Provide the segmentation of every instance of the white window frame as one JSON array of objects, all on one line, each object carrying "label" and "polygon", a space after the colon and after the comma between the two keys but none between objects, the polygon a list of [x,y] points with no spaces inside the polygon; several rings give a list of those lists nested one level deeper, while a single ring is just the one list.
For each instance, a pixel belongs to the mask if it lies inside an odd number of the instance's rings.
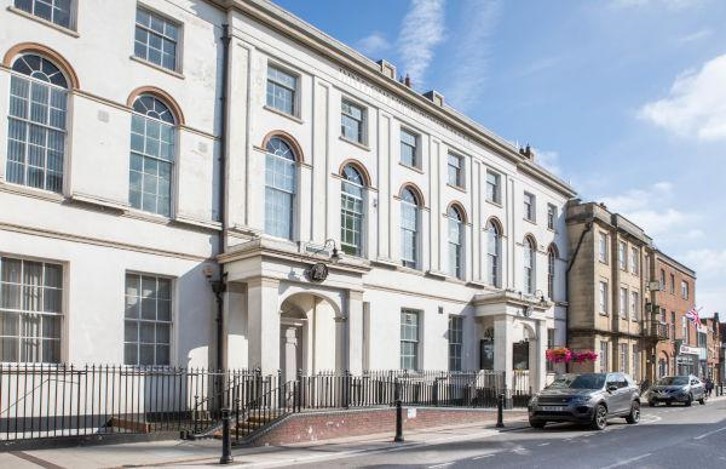
[{"label": "white window frame", "polygon": [[491,170],[486,170],[486,200],[501,206],[501,181],[502,179],[501,174]]},{"label": "white window frame", "polygon": [[631,319],[634,321],[638,321],[640,318],[640,295],[638,291],[631,291],[630,294],[631,305],[630,308]]},{"label": "white window frame", "polygon": [[548,202],[547,207],[548,207],[547,222],[547,228],[554,231],[555,230],[557,215],[557,207],[553,204],[549,204]]},{"label": "white window frame", "polygon": [[600,352],[599,356],[600,370],[601,373],[605,373],[609,372],[608,367],[609,369],[609,342],[600,340]]},{"label": "white window frame", "polygon": [[[417,371],[420,369],[422,344],[421,336],[422,311],[402,307],[400,317],[400,369],[405,370]],[[406,344],[412,344],[412,353],[407,353],[404,350]],[[412,317],[415,317],[415,324],[410,324],[407,320]],[[407,334],[412,328],[415,334]]]},{"label": "white window frame", "polygon": [[638,247],[631,247],[631,273],[637,276],[641,275],[640,274],[640,253]]},{"label": "white window frame", "polygon": [[609,282],[600,279],[599,284],[599,313],[602,315],[609,315]]},{"label": "white window frame", "polygon": [[[175,72],[181,72],[181,56],[183,27],[181,23],[170,18],[164,14],[139,4],[136,10],[135,22],[133,55],[135,58],[161,68]],[[158,61],[150,57],[149,51],[152,49],[151,44],[151,35],[160,38],[162,49],[153,48],[160,51],[160,56]],[[146,24],[139,23],[139,12],[149,15],[152,25],[154,20],[161,22],[163,31],[159,31]],[[168,43],[173,44],[174,48],[173,59],[174,61],[173,68],[164,62],[164,45]],[[146,35],[146,41],[143,42],[138,39],[138,31],[143,31]],[[176,29],[176,37],[167,33],[167,25]],[[143,55],[139,47],[143,48]]]},{"label": "white window frame", "polygon": [[[494,287],[501,287],[502,250],[502,234],[498,224],[491,220],[490,220],[486,226],[487,236],[487,262],[486,266],[487,270],[487,280],[488,284]],[[494,241],[494,246],[490,245]]]},{"label": "white window frame", "polygon": [[[453,152],[449,152],[447,156],[447,181],[448,185],[461,189],[465,189],[465,160],[463,156]],[[453,163],[459,163],[457,164],[451,164]]]},{"label": "white window frame", "polygon": [[[421,160],[420,156],[421,138],[419,134],[401,126],[400,131],[400,151],[399,160],[404,166],[421,169]],[[412,162],[404,161],[404,154],[408,154],[409,150],[412,158]],[[412,139],[413,144],[410,143]]]},{"label": "white window frame", "polygon": [[524,277],[523,280],[525,293],[532,295],[536,292],[536,262],[537,248],[536,241],[527,237],[523,244],[523,273]]},{"label": "white window frame", "polygon": [[460,279],[464,279],[464,266],[465,238],[463,213],[457,207],[451,206],[447,214],[449,225],[448,241],[449,247],[449,274],[453,277]]},{"label": "white window frame", "polygon": [[[299,117],[299,99],[300,75],[290,71],[290,70],[275,63],[268,62],[267,66],[266,87],[266,107],[290,116]],[[290,106],[290,111],[279,105],[275,91],[278,88],[291,94]],[[271,70],[288,78],[293,81],[292,87],[287,83],[279,79],[278,75],[271,76]]]},{"label": "white window frame", "polygon": [[[349,99],[344,98],[341,102],[341,137],[345,140],[362,145],[365,145],[367,140],[367,133],[366,129],[367,125],[367,108],[360,104]],[[352,127],[347,122],[356,122],[358,127],[357,135],[352,138],[347,135],[346,129],[351,129]],[[359,111],[361,115],[359,119],[349,112],[346,111],[346,105]]]},{"label": "white window frame", "polygon": [[[421,226],[421,210],[419,197],[413,189],[405,187],[404,191],[409,191],[413,197],[415,202],[411,202],[401,198],[400,202],[401,214],[400,220],[401,238],[401,261],[404,266],[415,269],[420,268]],[[414,258],[407,257],[409,253],[405,250],[406,234],[412,234],[413,248],[412,254]],[[406,211],[411,210],[415,218],[413,221],[414,227],[407,226]]]},{"label": "white window frame", "polygon": [[628,306],[629,294],[627,288],[621,286],[619,290],[619,317],[622,319],[628,319]]},{"label": "white window frame", "polygon": [[618,263],[620,270],[627,271],[628,266],[627,257],[627,243],[624,241],[618,241]]},{"label": "white window frame", "polygon": [[[157,275],[133,272],[127,272],[125,278],[124,348],[124,364],[128,366],[170,366],[172,362],[173,328],[174,324],[173,301],[173,279]],[[152,348],[153,356],[151,362],[142,359],[141,348],[145,346]],[[149,282],[153,282],[155,295],[146,294],[145,286]],[[152,338],[143,337],[144,326],[153,328]],[[154,318],[146,316],[150,301],[153,300]],[[130,280],[136,283],[138,295],[128,295],[134,285],[130,284]],[[166,297],[162,297],[160,293],[162,285],[166,286]],[[167,330],[166,343],[163,339],[163,329]],[[163,348],[167,349],[165,358],[160,352]],[[129,333],[133,333],[135,328],[136,336],[135,341]],[[135,358],[128,353],[135,348]],[[162,318],[161,314],[166,314],[166,318]]]},{"label": "white window frame", "polygon": [[534,194],[525,191],[524,194],[523,205],[524,215],[524,219],[532,222],[536,222],[536,197]]},{"label": "white window frame", "polygon": [[629,348],[627,343],[621,343],[620,346],[620,373],[628,373],[628,366]]},{"label": "white window frame", "polygon": [[450,315],[449,318],[448,337],[449,349],[449,371],[462,371],[463,331],[463,317],[459,315]]},{"label": "white window frame", "polygon": [[609,239],[609,235],[603,232],[599,232],[598,241],[599,242],[598,247],[599,247],[598,252],[598,260],[603,263],[608,264]]},{"label": "white window frame", "polygon": [[[363,256],[363,248],[365,236],[365,188],[363,176],[359,170],[353,165],[347,165],[343,171],[341,186],[341,248],[346,254],[356,256]],[[348,168],[352,169],[357,175],[357,181],[348,178],[346,172]],[[353,239],[353,243],[347,242],[351,236]],[[351,229],[347,228],[350,226],[354,227]]]},{"label": "white window frame", "polygon": [[[13,7],[42,21],[49,22],[58,27],[70,30],[75,30],[75,20],[76,0],[68,0],[67,20],[69,21],[64,25],[58,17],[59,13],[63,11],[63,8],[59,7],[60,0],[46,0],[42,1],[36,0],[13,0]],[[48,6],[51,10],[49,18],[38,14],[38,4]],[[21,5],[26,2],[30,8],[28,10]]]},{"label": "white window frame", "polygon": [[689,285],[685,280],[681,280],[681,293],[682,299],[689,299]]},{"label": "white window frame", "polygon": [[[265,151],[265,234],[289,240],[294,240],[297,214],[298,165],[295,150],[290,142],[280,137],[272,137]],[[273,204],[282,200],[287,201],[289,197],[290,214],[286,222],[279,217],[281,210]],[[271,152],[269,146],[277,139],[288,148],[283,155]],[[290,186],[277,184],[281,179],[284,183],[286,179],[292,179]],[[287,172],[273,172],[282,169],[292,172],[292,178],[287,178]],[[274,184],[269,184],[268,175],[274,178]],[[290,158],[285,156],[289,151]]]}]

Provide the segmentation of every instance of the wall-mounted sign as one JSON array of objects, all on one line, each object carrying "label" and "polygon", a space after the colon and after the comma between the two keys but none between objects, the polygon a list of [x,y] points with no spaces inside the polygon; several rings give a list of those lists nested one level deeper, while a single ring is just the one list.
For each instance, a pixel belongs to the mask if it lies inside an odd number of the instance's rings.
[{"label": "wall-mounted sign", "polygon": [[682,354],[686,354],[699,355],[701,350],[701,349],[696,347],[692,347],[685,345],[681,345],[679,350],[679,354],[684,355]]},{"label": "wall-mounted sign", "polygon": [[328,274],[328,270],[327,266],[323,263],[318,262],[314,264],[305,270],[305,274],[308,280],[312,282],[318,283],[322,282],[327,279]]}]

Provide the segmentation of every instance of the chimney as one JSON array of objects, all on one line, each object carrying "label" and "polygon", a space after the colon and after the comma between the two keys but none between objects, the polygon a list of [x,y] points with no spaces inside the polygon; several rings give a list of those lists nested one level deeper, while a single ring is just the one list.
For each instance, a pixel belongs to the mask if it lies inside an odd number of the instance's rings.
[{"label": "chimney", "polygon": [[436,91],[435,90],[431,90],[423,94],[423,96],[429,99],[435,104],[438,106],[443,107],[444,105],[444,96]]},{"label": "chimney", "polygon": [[382,59],[376,62],[380,68],[380,72],[387,77],[396,80],[396,67],[388,61]]},{"label": "chimney", "polygon": [[406,74],[404,79],[403,84],[408,87],[411,88],[411,80],[409,74]]}]

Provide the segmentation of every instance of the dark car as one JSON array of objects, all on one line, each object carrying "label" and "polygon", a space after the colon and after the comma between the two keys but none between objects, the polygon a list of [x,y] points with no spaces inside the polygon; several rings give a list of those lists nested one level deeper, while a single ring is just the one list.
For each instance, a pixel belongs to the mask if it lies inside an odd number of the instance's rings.
[{"label": "dark car", "polygon": [[650,406],[654,406],[661,402],[670,405],[675,402],[682,403],[687,406],[691,406],[693,401],[697,401],[704,406],[707,397],[704,383],[693,375],[685,375],[681,376],[668,376],[662,378],[648,390],[648,401]]},{"label": "dark car", "polygon": [[542,428],[549,422],[569,422],[587,424],[593,429],[602,430],[607,426],[607,419],[613,417],[624,417],[629,424],[639,423],[640,417],[640,393],[638,387],[626,373],[590,373],[561,375],[554,382],[538,393],[529,401],[529,424],[535,428]]}]

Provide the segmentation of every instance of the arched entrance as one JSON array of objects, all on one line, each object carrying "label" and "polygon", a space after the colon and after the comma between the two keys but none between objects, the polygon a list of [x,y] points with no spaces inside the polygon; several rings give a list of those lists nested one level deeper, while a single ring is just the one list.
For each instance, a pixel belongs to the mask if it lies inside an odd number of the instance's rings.
[{"label": "arched entrance", "polygon": [[306,375],[326,371],[342,371],[345,361],[343,344],[345,331],[342,325],[342,318],[337,305],[332,301],[321,296],[309,293],[297,293],[283,300],[280,310],[280,367],[285,381],[293,380],[299,371]]}]

